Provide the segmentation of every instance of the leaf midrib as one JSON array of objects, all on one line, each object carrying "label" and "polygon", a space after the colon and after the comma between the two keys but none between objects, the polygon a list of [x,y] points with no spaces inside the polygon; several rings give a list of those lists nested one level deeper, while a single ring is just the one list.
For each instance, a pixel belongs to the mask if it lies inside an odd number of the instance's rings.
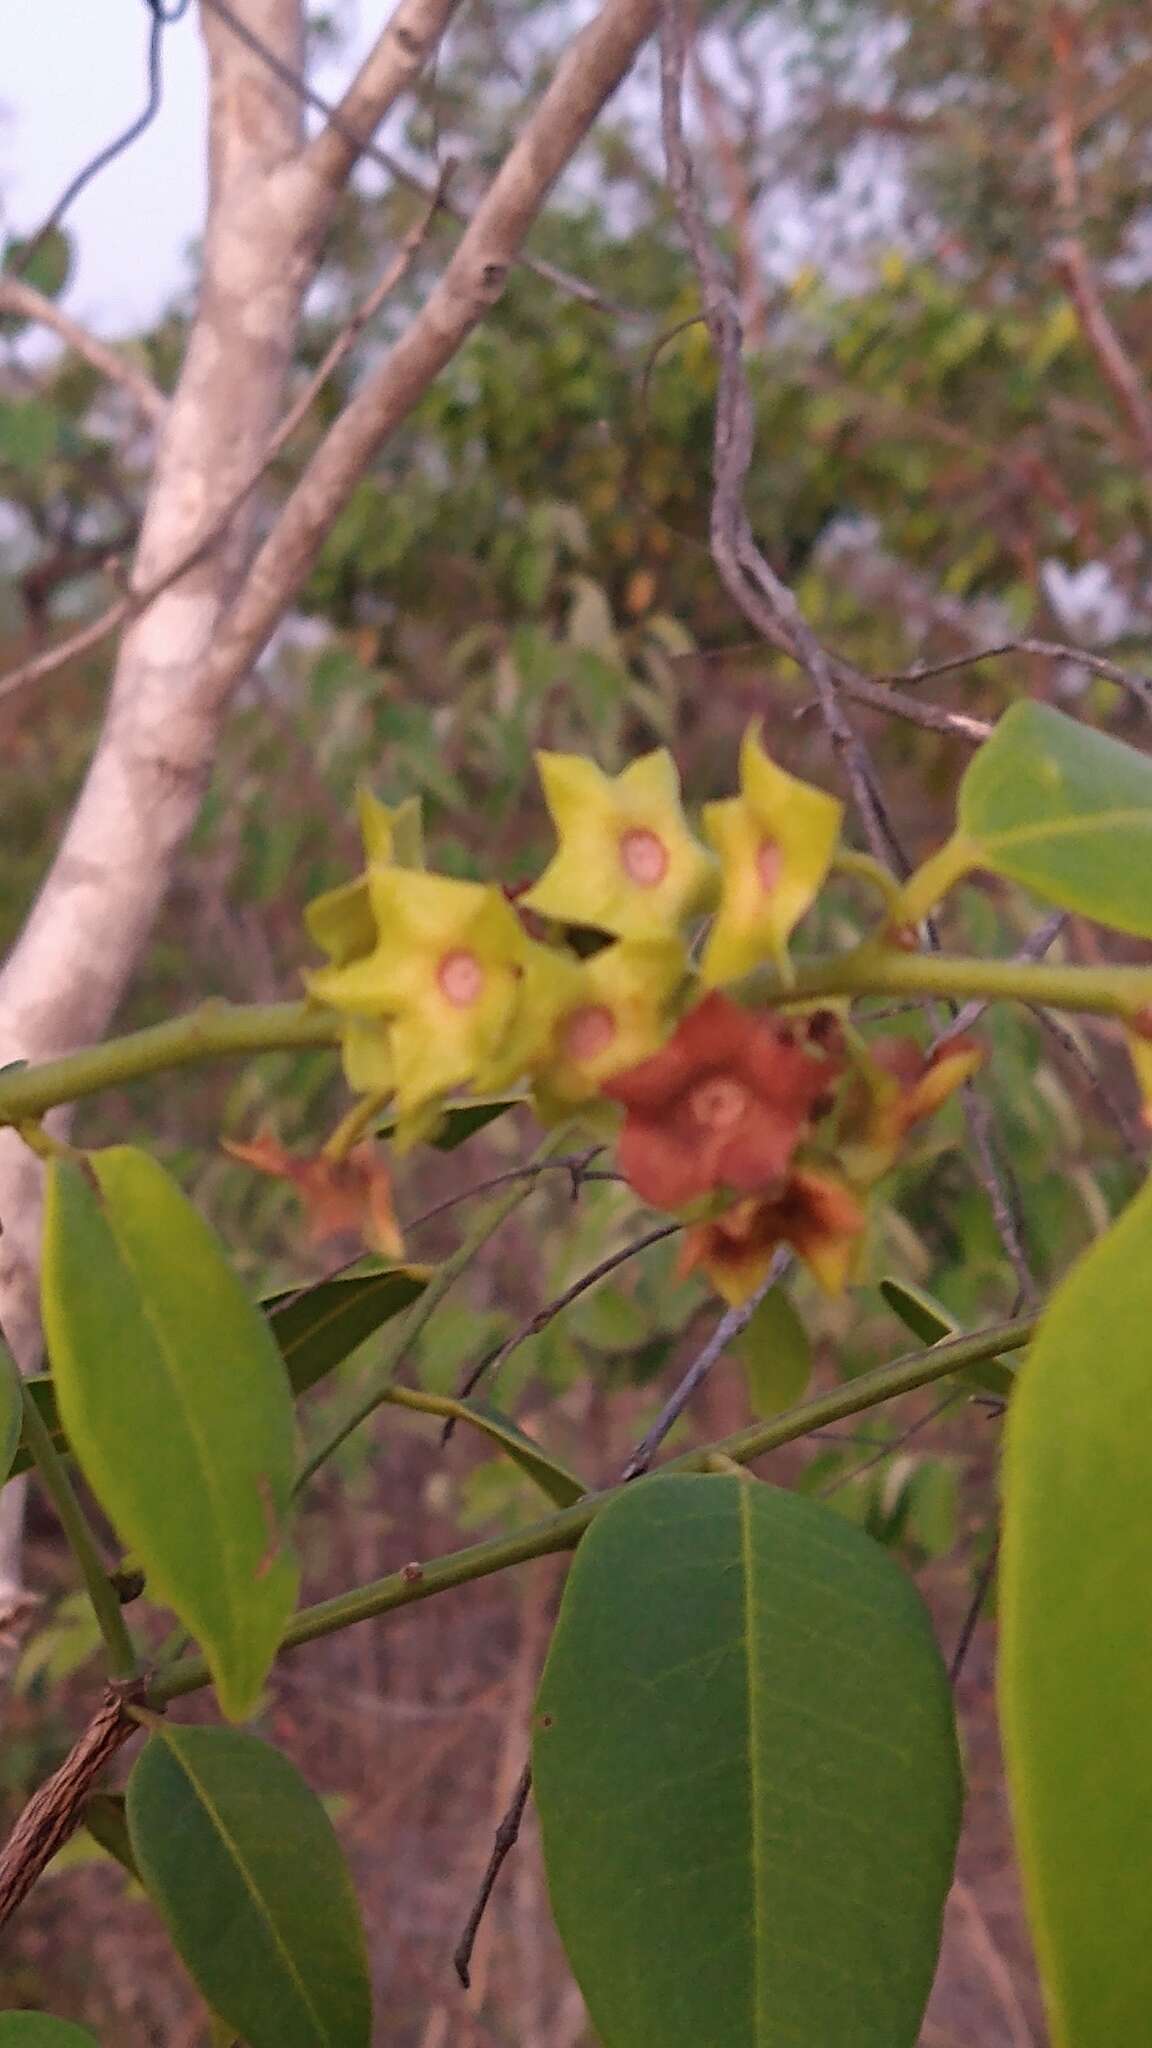
[{"label": "leaf midrib", "polygon": [[970,825],[966,828],[981,850],[996,850],[1024,845],[1037,841],[1072,838],[1132,827],[1152,831],[1152,807],[1147,808],[1115,810],[1105,813],[1080,813],[1054,820],[988,831]]},{"label": "leaf midrib", "polygon": [[157,1731],[157,1739],[164,1741],[169,1753],[185,1775],[225,1848],[230,1855],[248,1893],[284,1962],[288,1976],[297,1988],[302,2003],[322,2042],[331,2039],[311,1999],[306,1984],[287,1947],[235,1840],[202,1782],[181,1750],[166,1731]]}]

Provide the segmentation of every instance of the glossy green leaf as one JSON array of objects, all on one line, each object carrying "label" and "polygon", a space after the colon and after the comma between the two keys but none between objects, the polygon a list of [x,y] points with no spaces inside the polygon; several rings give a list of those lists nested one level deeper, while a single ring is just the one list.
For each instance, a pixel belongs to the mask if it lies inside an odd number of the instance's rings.
[{"label": "glossy green leaf", "polygon": [[597,1516],[576,1555],[544,1674],[535,1719],[534,1770],[554,1916],[604,2048],[913,2048],[931,1983],[959,1825],[960,1778],[949,1690],[927,1615],[909,1579],[872,1541],[816,1503],[743,1478],[670,1476],[639,1481]]},{"label": "glossy green leaf", "polygon": [[307,1288],[278,1292],[261,1303],[286,1364],[293,1392],[298,1396],[309,1390],[380,1328],[411,1305],[425,1291],[433,1269],[426,1266],[394,1266],[374,1272],[340,1276]]},{"label": "glossy green leaf", "polygon": [[22,1401],[19,1377],[15,1363],[5,1344],[0,1339],[0,1482],[10,1474],[19,1446],[22,1427]]},{"label": "glossy green leaf", "polygon": [[61,1422],[85,1475],[125,1545],[139,1559],[153,1597],[169,1605],[203,1645],[224,1713],[240,1719],[253,1710],[295,1599],[297,1571],[284,1542],[294,1471],[294,1416],[284,1364],[260,1312],[248,1301],[213,1232],[157,1161],[130,1147],[92,1153],[84,1165],[57,1159],[49,1167],[43,1266],[44,1322]]},{"label": "glossy green leaf", "polygon": [[1000,1573],[1000,1696],[1006,1755],[1023,1875],[1057,2048],[1110,2048],[1147,2038],[1152,2007],[1152,1958],[1144,1877],[1152,1863],[1152,1661],[1149,1657],[1148,1543],[1152,1297],[1152,1188],[1149,1182],[1109,1232],[1073,1267],[1042,1320],[1010,1412],[1005,1453],[1003,1540]]},{"label": "glossy green leaf", "polygon": [[338,1842],[324,1807],[284,1756],[257,1737],[235,1730],[170,1724],[158,1727],[133,1768],[127,1791],[127,1813],[133,1851],[149,1895],[163,1916],[177,1950],[209,2005],[253,2048],[365,2048],[371,2036],[371,1997],[363,1935],[354,1893]]},{"label": "glossy green leaf", "polygon": [[0,2048],[97,2048],[95,2037],[85,2029],[44,2014],[26,2011],[0,2012]]},{"label": "glossy green leaf", "polygon": [[800,1399],[809,1383],[812,1369],[812,1353],[808,1333],[787,1291],[780,1284],[771,1288],[757,1306],[735,1345],[744,1365],[751,1408],[758,1418],[776,1415]]},{"label": "glossy green leaf", "polygon": [[[433,1268],[409,1264],[342,1276],[301,1289],[282,1290],[264,1299],[261,1306],[284,1359],[292,1392],[298,1396],[308,1391],[387,1322],[403,1312],[426,1290]],[[60,1423],[51,1374],[33,1376],[27,1384],[58,1449],[67,1453],[70,1448]],[[31,1461],[22,1437],[10,1471],[13,1477],[29,1467]]]},{"label": "glossy green leaf", "polygon": [[[928,1292],[906,1281],[886,1277],[880,1281],[880,1291],[887,1304],[910,1331],[925,1345],[930,1346],[962,1333],[962,1325]],[[1010,1393],[1016,1378],[1016,1367],[1004,1359],[991,1359],[965,1369],[956,1377],[969,1380],[1002,1398]]]},{"label": "glossy green leaf", "polygon": [[1030,700],[1013,705],[969,766],[962,783],[959,807],[960,835],[974,846],[981,864],[1066,908],[1132,934],[1152,938],[1152,892],[1147,883],[1152,860],[1152,758],[1044,704]]}]

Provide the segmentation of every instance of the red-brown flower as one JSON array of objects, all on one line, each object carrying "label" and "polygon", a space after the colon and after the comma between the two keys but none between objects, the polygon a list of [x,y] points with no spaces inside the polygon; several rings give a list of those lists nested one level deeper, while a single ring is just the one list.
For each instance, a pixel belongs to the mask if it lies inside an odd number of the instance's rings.
[{"label": "red-brown flower", "polygon": [[318,1245],[338,1236],[355,1235],[390,1260],[403,1258],[403,1244],[394,1209],[391,1180],[387,1166],[371,1141],[359,1144],[341,1160],[323,1154],[294,1155],[266,1130],[250,1143],[223,1141],[223,1147],[231,1156],[265,1174],[289,1182],[305,1209],[310,1240]]},{"label": "red-brown flower", "polygon": [[797,1143],[829,1100],[842,1063],[834,1019],[811,1036],[787,1022],[757,1018],[725,996],[715,992],[684,1016],[660,1052],[604,1082],[601,1093],[625,1107],[626,1117],[618,1147],[618,1168],[637,1194],[655,1206],[675,1211],[720,1190],[737,1194],[780,1193]]},{"label": "red-brown flower", "polygon": [[837,1293],[845,1285],[866,1219],[863,1208],[846,1184],[832,1173],[807,1167],[794,1168],[780,1196],[740,1201],[716,1218],[694,1226],[686,1233],[679,1263],[683,1274],[703,1267],[719,1293],[734,1307],[748,1300],[766,1277],[776,1250],[784,1243],[793,1249],[828,1293]]}]

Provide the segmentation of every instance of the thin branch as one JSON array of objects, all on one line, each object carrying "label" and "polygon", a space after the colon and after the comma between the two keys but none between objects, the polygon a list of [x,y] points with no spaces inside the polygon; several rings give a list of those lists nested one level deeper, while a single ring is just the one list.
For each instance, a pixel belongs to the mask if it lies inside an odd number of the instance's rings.
[{"label": "thin branch", "polygon": [[[442,199],[442,186],[435,187],[429,198],[426,211],[414,222],[388,266],[336,337],[269,439],[260,459],[223,509],[171,565],[144,587],[127,593],[97,619],[0,678],[0,701],[92,649],[125,623],[142,615],[153,602],[194,568],[223,538],[235,517],[299,429],[332,376],[348,356],[384,302],[406,274],[426,238]],[[445,167],[445,181],[451,168]]]},{"label": "thin branch", "polygon": [[[704,1472],[718,1455],[742,1466],[803,1436],[1007,1352],[1022,1349],[1036,1332],[1037,1317],[1023,1317],[963,1338],[949,1339],[860,1376],[765,1423],[752,1426],[668,1462],[664,1472]],[[527,1529],[470,1546],[423,1565],[418,1575],[407,1569],[300,1611],[289,1625],[281,1644],[281,1652],[538,1557],[557,1554],[575,1547],[598,1513],[621,1493],[619,1485],[588,1497]],[[211,1678],[205,1659],[196,1653],[156,1673],[149,1690],[149,1704],[159,1706],[206,1686]]]},{"label": "thin branch", "polygon": [[49,328],[105,378],[124,389],[143,418],[152,426],[160,426],[168,414],[167,398],[138,365],[101,340],[54,301],[18,277],[0,274],[0,313],[11,314],[34,321]]},{"label": "thin branch", "polygon": [[[539,1334],[577,1299],[614,1271],[655,1244],[675,1235],[684,1226],[676,1222],[659,1226],[608,1255],[535,1313],[501,1344],[476,1362],[466,1374],[458,1390],[459,1398],[467,1398],[490,1371],[497,1370],[524,1341]],[[447,1442],[454,1427],[449,1422],[443,1433],[442,1441]]]},{"label": "thin branch", "polygon": [[954,1687],[958,1684],[974,1637],[980,1614],[989,1593],[996,1572],[999,1556],[1000,1538],[997,1532],[988,1556],[980,1568],[949,1664],[949,1682]]},{"label": "thin branch", "polygon": [[951,1409],[968,1398],[965,1388],[955,1388],[950,1390],[924,1414],[911,1422],[895,1437],[879,1443],[872,1448],[870,1455],[846,1472],[838,1474],[820,1489],[816,1497],[822,1499],[831,1498],[885,1462]]},{"label": "thin branch", "polygon": [[[399,0],[398,6],[342,96],[327,116],[326,125],[305,150],[305,163],[323,183],[343,185],[379,125],[403,95],[409,91],[440,44],[460,0]],[[207,0],[217,11],[225,12],[222,0]]]},{"label": "thin branch", "polygon": [[1113,1088],[1107,1075],[1093,1063],[1072,1032],[1045,1009],[1032,1004],[1031,1009],[1039,1024],[1069,1061],[1097,1098],[1100,1109],[1111,1124],[1133,1163],[1142,1169],[1146,1166],[1152,1134],[1141,1116],[1129,1113],[1128,1106]]},{"label": "thin branch", "polygon": [[762,1300],[787,1269],[792,1255],[785,1247],[776,1252],[766,1278],[747,1303],[727,1310],[722,1316],[710,1338],[685,1372],[652,1425],[636,1446],[621,1475],[622,1482],[627,1483],[647,1472],[655,1453],[728,1346],[747,1326]]},{"label": "thin branch", "polygon": [[605,104],[625,76],[654,25],[654,0],[610,0],[565,51],[550,83],[515,142],[425,304],[335,422],[284,505],[216,639],[207,667],[206,686],[210,697],[226,696],[262,649],[290,594],[306,575],[327,532],[379,447],[407,416],[448,361],[502,293],[510,267],[547,196]]},{"label": "thin branch", "polygon": [[145,0],[151,17],[146,61],[147,87],[145,106],[129,126],[88,160],[69,182],[38,229],[27,241],[12,269],[12,274],[19,278],[26,274],[45,241],[61,223],[77,199],[90,183],[135,143],[151,124],[161,105],[163,84],[161,63],[163,30],[179,21],[186,12],[190,0]]},{"label": "thin branch", "polygon": [[[532,1191],[533,1182],[522,1180],[498,1193],[473,1221],[455,1252],[440,1266],[421,1297],[408,1309],[396,1339],[358,1386],[353,1389],[342,1411],[330,1423],[322,1440],[302,1463],[293,1489],[298,1493],[333,1453],[386,1399],[389,1389],[443,1299],[495,1233]],[[538,1149],[537,1159],[552,1158],[572,1131],[570,1124],[551,1132]]]},{"label": "thin branch", "polygon": [[470,1986],[471,1960],[478,1932],[503,1865],[517,1842],[532,1785],[532,1766],[528,1762],[522,1770],[514,1795],[496,1830],[493,1846],[482,1880],[459,1942],[453,1954],[453,1964],[460,1982],[466,1991]]},{"label": "thin branch", "polygon": [[1054,76],[1053,109],[1047,137],[1057,201],[1064,229],[1051,250],[1053,267],[1064,284],[1079,321],[1081,332],[1136,441],[1144,465],[1152,470],[1152,397],[1108,312],[1100,282],[1082,233],[1083,207],[1077,145],[1079,130],[1075,109],[1075,45],[1067,19],[1054,13],[1052,44]]},{"label": "thin branch", "polygon": [[53,1505],[76,1564],[83,1579],[106,1650],[111,1678],[123,1683],[137,1673],[138,1659],[124,1620],[120,1599],[105,1569],[96,1540],[76,1496],[65,1463],[25,1379],[20,1380],[24,1437],[42,1485]]},{"label": "thin branch", "polygon": [[492,1175],[443,1200],[404,1224],[406,1234],[447,1213],[466,1202],[500,1187],[514,1182],[535,1179],[546,1172],[567,1172],[577,1193],[586,1182],[620,1183],[623,1177],[613,1169],[596,1169],[585,1163],[594,1153],[539,1161]]},{"label": "thin branch", "polygon": [[1074,645],[1040,639],[1027,638],[1004,641],[934,663],[919,664],[911,669],[878,678],[878,687],[912,685],[996,658],[1019,655],[1074,663],[1112,682],[1136,698],[1145,710],[1152,710],[1152,677],[1133,672],[1106,658]]},{"label": "thin branch", "polygon": [[[1068,921],[1066,913],[1057,912],[1044,919],[1013,957],[1019,961],[1036,961],[1042,959],[1066,927]],[[989,1006],[988,998],[979,998],[964,1004],[950,1020],[945,1029],[936,1035],[930,1050],[934,1053],[957,1037],[969,1033],[982,1018]]]},{"label": "thin branch", "polygon": [[743,362],[743,333],[735,289],[714,243],[700,201],[684,132],[682,103],[688,34],[680,0],[662,0],[660,37],[662,130],[672,199],[693,261],[718,369],[713,448],[712,553],[722,583],[742,613],[767,641],[797,660],[808,676],[834,751],[841,764],[871,852],[886,863],[896,850],[872,769],[842,705],[831,659],[808,625],[790,589],[771,568],[756,543],[742,497],[755,446],[756,418]]},{"label": "thin branch", "polygon": [[1017,1287],[1016,1309],[1031,1305],[1035,1297],[1036,1284],[1024,1238],[1024,1223],[1017,1179],[1000,1155],[991,1107],[986,1096],[970,1081],[963,1089],[963,1107],[969,1139],[974,1147],[976,1174],[988,1197],[996,1230],[1013,1272]]},{"label": "thin branch", "polygon": [[[374,162],[395,180],[430,201],[440,180],[408,166],[393,153],[344,123],[340,108],[314,89],[299,71],[281,61],[267,43],[243,22],[224,0],[205,0],[250,50],[307,106],[324,117],[330,128],[356,150],[355,154]],[[618,318],[635,317],[634,309],[605,299],[589,282],[552,263],[520,253],[516,262],[565,294]],[[445,196],[442,210],[464,228],[470,224],[471,216]]]}]

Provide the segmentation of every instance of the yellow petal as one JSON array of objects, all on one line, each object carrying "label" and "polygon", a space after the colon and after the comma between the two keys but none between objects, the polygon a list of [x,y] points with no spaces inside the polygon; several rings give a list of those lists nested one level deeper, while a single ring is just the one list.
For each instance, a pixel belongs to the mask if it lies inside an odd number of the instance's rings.
[{"label": "yellow petal", "polygon": [[565,922],[592,926],[620,937],[659,937],[673,932],[707,900],[713,881],[714,862],[689,829],[682,810],[676,767],[669,753],[661,748],[636,760],[617,777],[609,777],[593,763],[575,755],[542,753],[536,756],[545,796],[559,839],[557,852],[537,884],[523,896],[524,904],[539,914]]},{"label": "yellow petal", "polygon": [[306,926],[313,941],[330,959],[337,968],[342,967],[368,954],[376,943],[376,927],[371,908],[366,875],[324,893],[306,906],[304,914]]},{"label": "yellow petal", "polygon": [[366,787],[362,785],[357,792],[357,806],[361,835],[369,864],[382,865],[394,864],[408,868],[422,868],[424,864],[421,799],[417,796],[406,798],[396,807],[388,807]]},{"label": "yellow petal", "polygon": [[487,1070],[499,1053],[516,1011],[527,943],[515,913],[497,888],[394,867],[370,869],[367,885],[379,940],[370,954],[345,966],[319,970],[308,978],[312,995],[354,1018],[392,1022],[389,1036],[398,1111],[404,1117],[450,1089],[488,1082]]},{"label": "yellow petal", "polygon": [[981,1047],[965,1044],[940,1054],[929,1066],[913,1087],[904,1105],[904,1121],[907,1126],[933,1113],[959,1089],[983,1064],[984,1055]]},{"label": "yellow petal", "polygon": [[372,1020],[348,1017],[343,1028],[341,1042],[343,1066],[346,1080],[354,1094],[384,1095],[394,1087],[394,1068],[389,1025]]},{"label": "yellow petal", "polygon": [[739,979],[769,958],[786,963],[788,938],[818,893],[829,871],[841,830],[843,808],[835,798],[783,771],[764,751],[755,728],[748,729],[741,748],[741,788],[739,796],[704,806],[704,832],[721,857],[721,900],[700,967],[703,986],[718,986]]}]

